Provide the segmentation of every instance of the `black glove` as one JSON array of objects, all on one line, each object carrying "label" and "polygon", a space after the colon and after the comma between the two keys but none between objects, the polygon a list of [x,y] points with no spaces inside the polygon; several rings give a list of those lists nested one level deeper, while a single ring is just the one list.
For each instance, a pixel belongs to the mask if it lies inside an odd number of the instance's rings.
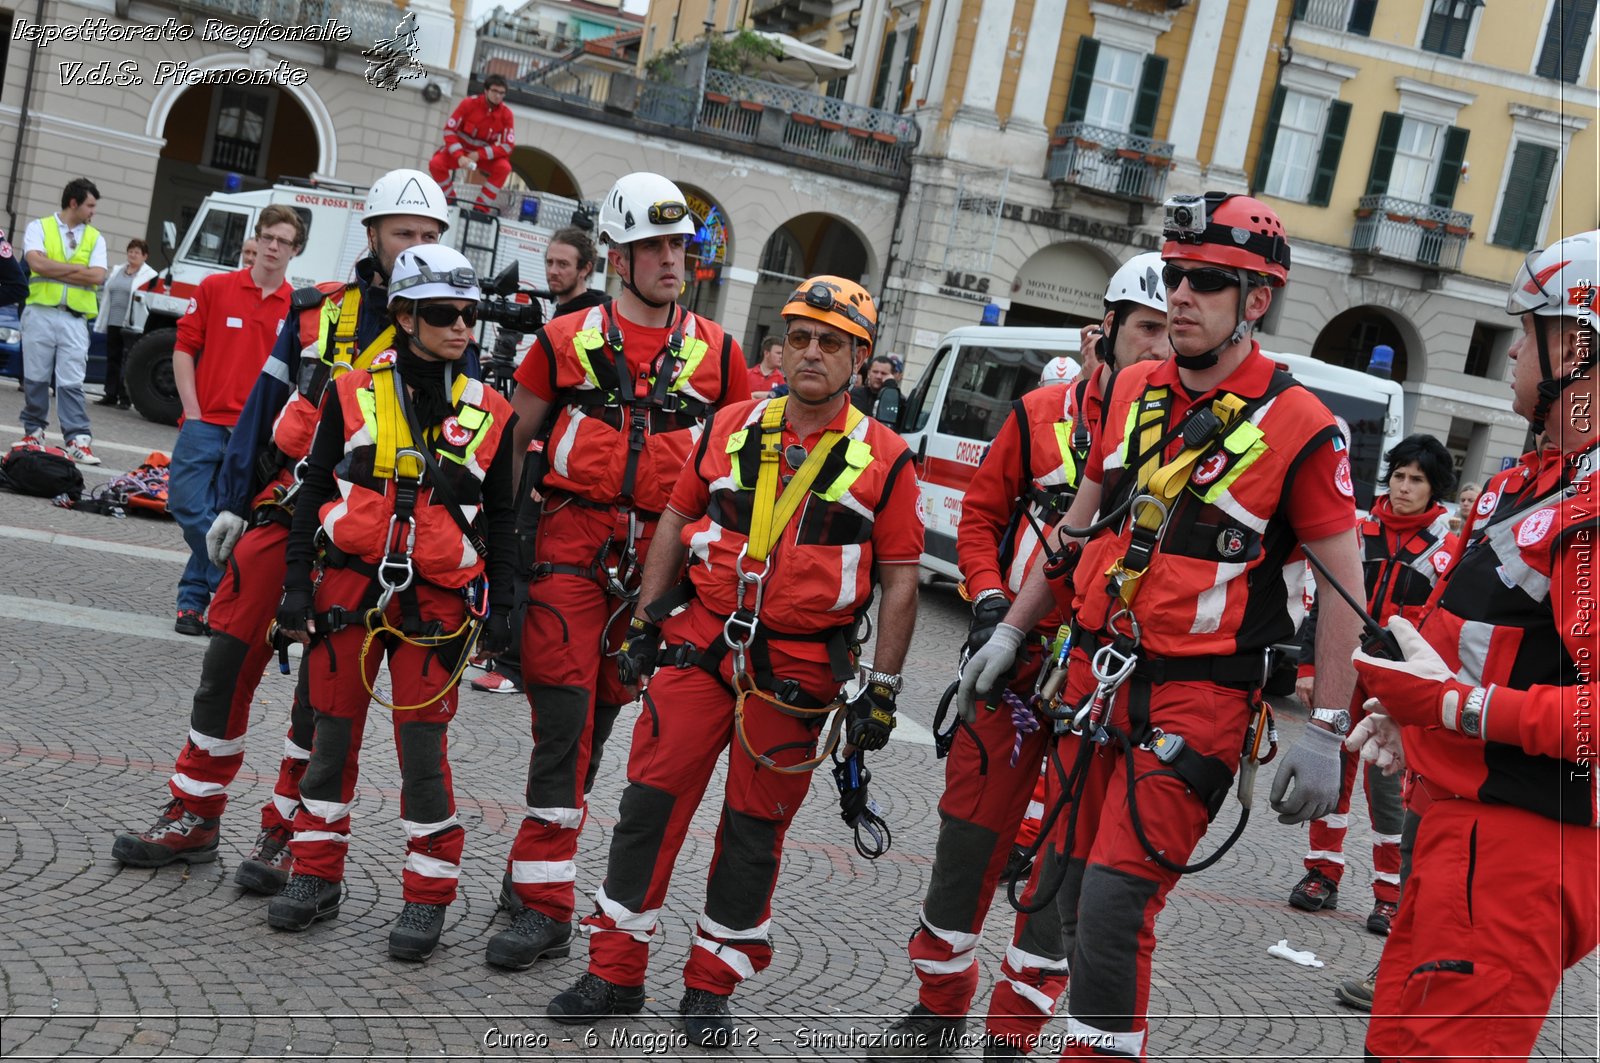
[{"label": "black glove", "polygon": [[846,707],[847,717],[846,741],[852,748],[862,751],[872,751],[884,748],[895,725],[896,693],[887,684],[869,681]]},{"label": "black glove", "polygon": [[622,644],[617,659],[618,676],[623,685],[631,686],[651,676],[656,669],[660,653],[662,632],[659,626],[636,616],[630,622],[628,636]]},{"label": "black glove", "polygon": [[277,610],[276,617],[279,630],[292,636],[296,634],[304,635],[308,630],[308,623],[314,615],[314,591],[310,585],[299,585],[286,588]]},{"label": "black glove", "polygon": [[479,635],[477,652],[484,657],[499,658],[508,655],[513,648],[515,633],[513,629],[515,609],[498,610],[491,607],[490,615],[484,622]]},{"label": "black glove", "polygon": [[1005,617],[1011,605],[1004,594],[992,594],[974,603],[972,607],[973,614],[966,643],[966,650],[969,655],[977,652],[991,637],[996,627]]}]

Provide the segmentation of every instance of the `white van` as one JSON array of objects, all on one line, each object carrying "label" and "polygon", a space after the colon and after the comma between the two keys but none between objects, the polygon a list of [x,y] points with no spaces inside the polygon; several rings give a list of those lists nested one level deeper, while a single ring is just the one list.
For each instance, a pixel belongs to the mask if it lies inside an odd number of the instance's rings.
[{"label": "white van", "polygon": [[[955,329],[941,340],[925,373],[903,404],[897,423],[915,456],[926,526],[923,566],[934,575],[960,580],[955,543],[965,489],[1015,400],[1034,388],[1046,362],[1063,354],[1077,356],[1079,330],[972,326]],[[1382,470],[1382,455],[1402,438],[1402,390],[1397,383],[1298,355],[1269,354],[1323,401],[1347,431],[1358,508],[1370,508]]]}]

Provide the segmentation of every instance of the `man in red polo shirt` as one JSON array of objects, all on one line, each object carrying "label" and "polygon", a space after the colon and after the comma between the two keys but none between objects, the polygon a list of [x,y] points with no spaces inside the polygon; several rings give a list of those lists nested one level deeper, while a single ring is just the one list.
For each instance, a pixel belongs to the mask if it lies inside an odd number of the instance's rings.
[{"label": "man in red polo shirt", "polygon": [[204,614],[222,571],[209,562],[205,538],[216,516],[216,479],[233,428],[289,311],[291,288],[285,279],[288,262],[304,246],[305,224],[293,208],[273,204],[262,211],[256,224],[257,260],[253,267],[208,277],[201,283],[180,323],[173,358],[174,380],[182,401],[184,420],[173,449],[167,507],[184,532],[191,555],[178,585],[176,631],[190,635],[206,634]]}]

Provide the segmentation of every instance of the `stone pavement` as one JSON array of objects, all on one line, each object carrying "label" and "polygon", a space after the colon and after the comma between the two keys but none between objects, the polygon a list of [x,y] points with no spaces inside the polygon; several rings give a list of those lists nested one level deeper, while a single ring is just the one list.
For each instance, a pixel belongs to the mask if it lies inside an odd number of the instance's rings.
[{"label": "stone pavement", "polygon": [[[116,832],[149,824],[166,799],[165,780],[183,739],[204,642],[172,633],[173,596],[185,549],[174,523],[140,516],[118,521],[0,492],[0,1054],[8,1058],[196,1057],[201,1058],[699,1058],[671,1025],[714,836],[716,801],[695,818],[653,949],[645,1014],[615,1027],[565,1029],[543,1018],[545,1003],[583,971],[582,951],[517,975],[485,966],[483,947],[496,928],[494,898],[517,821],[530,742],[523,700],[465,690],[450,744],[459,804],[468,832],[461,896],[451,910],[439,952],[421,967],[388,960],[385,936],[399,908],[403,836],[397,821],[397,770],[384,727],[370,730],[342,914],[299,935],[274,932],[264,925],[265,900],[239,892],[230,878],[255,836],[257,807],[269,794],[292,683],[272,669],[258,693],[247,757],[215,864],[123,871],[108,855]],[[872,864],[855,855],[825,776],[793,825],[776,899],[774,965],[735,996],[740,1044],[720,1058],[860,1059],[860,1040],[916,999],[905,948],[929,872],[942,776],[927,730],[965,629],[965,607],[947,586],[925,590],[895,742],[872,760],[875,794],[894,830],[894,851]],[[1360,1059],[1366,1017],[1334,1003],[1332,985],[1372,967],[1381,941],[1365,932],[1367,829],[1360,795],[1352,815],[1350,884],[1343,911],[1307,916],[1285,906],[1306,837],[1264,811],[1271,768],[1256,783],[1262,811],[1216,868],[1182,882],[1159,920],[1152,1003],[1151,1059]],[[1595,1059],[1597,975],[1593,956],[1568,975],[1536,1058]],[[579,858],[579,887],[598,886],[621,789],[626,732],[620,727],[595,791]],[[97,450],[110,471],[135,466],[151,448],[170,449],[174,431],[94,406]],[[985,1000],[1010,928],[1000,900],[982,949]],[[1282,937],[1327,962],[1313,970],[1268,957],[1265,949]],[[16,438],[17,392],[0,384],[0,444]],[[1231,799],[1202,848],[1207,853],[1237,822]],[[1299,735],[1303,714],[1280,714],[1286,744]]]}]

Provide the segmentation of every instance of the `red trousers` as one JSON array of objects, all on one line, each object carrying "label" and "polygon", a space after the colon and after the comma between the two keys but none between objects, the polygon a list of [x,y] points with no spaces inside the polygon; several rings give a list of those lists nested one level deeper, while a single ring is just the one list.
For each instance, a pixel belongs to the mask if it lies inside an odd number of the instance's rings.
[{"label": "red trousers", "polygon": [[[1595,950],[1600,921],[1600,833],[1589,827],[1561,823],[1520,809],[1461,799],[1434,800],[1422,818],[1403,898],[1382,957],[1367,1042],[1368,1057],[1388,1063],[1417,1060],[1472,1061],[1529,1057],[1565,972]],[[1593,1000],[1563,1000],[1558,1010],[1589,1015],[1582,1025],[1593,1032]]]},{"label": "red trousers", "polygon": [[[1368,765],[1363,772],[1372,837],[1373,891],[1376,900],[1394,903],[1400,900],[1400,872],[1401,858],[1399,846],[1403,812],[1400,774],[1388,776]],[[1346,866],[1343,852],[1355,779],[1361,764],[1358,756],[1341,750],[1343,772],[1338,803],[1333,813],[1309,824],[1310,848],[1304,860],[1305,868],[1320,871],[1338,885]],[[1367,713],[1357,704],[1352,706],[1352,720],[1359,722]]]},{"label": "red trousers", "polygon": [[[479,162],[477,171],[483,180],[475,202],[476,206],[486,208],[493,206],[512,169],[511,160],[505,156],[485,162]],[[431,158],[428,165],[429,173],[440,186],[448,198],[453,199],[455,195],[453,182],[458,160],[452,157],[447,149],[441,148]]]},{"label": "red trousers", "polygon": [[[387,657],[391,703],[402,706],[417,705],[441,692],[466,646],[463,640],[442,651],[419,648],[384,635],[373,639],[363,666],[361,651],[367,632],[359,620],[337,632],[321,634],[307,652],[304,665],[315,715],[315,734],[291,844],[296,871],[336,882],[343,879],[362,740],[371,699],[368,689]],[[391,712],[401,778],[400,816],[409,841],[402,880],[404,901],[446,905],[456,897],[464,835],[456,815],[447,745],[447,726],[457,710],[457,688],[453,686],[426,708]],[[371,579],[348,568],[327,569],[315,597],[319,614],[337,604],[352,610],[365,603]],[[446,632],[457,630],[466,612],[461,594],[419,581],[415,584],[419,613],[424,621],[440,620]],[[402,622],[399,596],[389,604],[387,615],[394,627]]]},{"label": "red trousers", "polygon": [[[921,984],[918,1001],[932,1013],[948,1016],[966,1015],[980,980],[976,949],[996,888],[1039,777],[1051,725],[1046,721],[1022,738],[1015,764],[1010,761],[1019,739],[1010,708],[980,704],[974,725],[958,727],[946,764],[945,788],[939,803],[940,825],[930,883],[922,905],[918,928],[908,943],[908,954]],[[1035,652],[1010,688],[1025,700],[1031,696],[1041,660]]]},{"label": "red trousers", "polygon": [[[206,819],[222,815],[228,801],[226,789],[235,779],[244,759],[244,743],[253,698],[274,652],[265,638],[282,593],[288,528],[274,522],[248,529],[236,544],[207,615],[212,633],[203,661],[201,677],[192,703],[189,737],[178,757],[168,788],[187,810]],[[261,808],[262,827],[288,826],[299,803],[299,783],[310,753],[312,722],[302,675],[291,704],[290,723],[273,798]]]},{"label": "red trousers", "polygon": [[[734,694],[730,691],[732,655],[722,660],[721,679],[696,666],[659,670],[645,692],[628,762],[629,785],[622,796],[604,883],[596,894],[597,910],[581,924],[590,936],[589,971],[615,983],[634,987],[644,983],[649,949],[677,856],[718,761],[728,749],[726,787],[708,878],[705,908],[697,923],[684,975],[685,985],[723,995],[771,963],[771,903],[787,829],[812,784],[812,773],[782,774],[763,767],[734,740]],[[753,698],[745,702],[745,730],[751,747],[783,766],[795,765],[814,755],[822,719],[808,721],[784,714],[765,702]],[[828,665],[795,657],[773,642],[770,668],[779,679],[793,679],[818,703],[832,700],[839,687]],[[697,602],[664,626],[665,642],[708,646],[722,630],[723,621]]]},{"label": "red trousers", "polygon": [[[570,571],[534,572],[521,638],[524,690],[529,704],[534,745],[527,777],[525,815],[512,846],[507,871],[521,903],[563,923],[573,919],[577,847],[586,814],[586,796],[592,787],[606,741],[622,706],[636,699],[635,691],[619,683],[614,656],[627,631],[633,605],[608,589],[605,569],[618,565],[628,530],[626,515],[614,509],[593,509],[563,494],[547,499],[537,532],[536,563]],[[642,567],[654,523],[644,526],[636,550]]]},{"label": "red trousers", "polygon": [[[1043,938],[1032,924],[1057,918],[1070,965],[1065,969],[1014,969],[1008,959],[990,1004],[989,1031],[1021,1042],[1038,1029],[1037,996],[1053,1000],[1068,987],[1067,1049],[1062,1058],[1111,1054],[1143,1058],[1145,1050],[1151,960],[1155,947],[1154,923],[1179,875],[1151,861],[1134,828],[1128,801],[1125,754],[1116,740],[1090,748],[1071,847],[1066,846],[1070,807],[1053,824],[1045,852],[1035,866],[1023,900],[1031,905],[1041,885],[1060,885],[1051,905],[1019,921],[1012,945],[1020,951]],[[1169,682],[1155,685],[1133,678],[1119,690],[1107,718],[1123,731],[1130,726],[1130,708],[1138,708],[1152,726],[1183,737],[1188,746],[1236,771],[1251,709],[1247,692],[1206,682]],[[1175,864],[1187,863],[1210,825],[1203,800],[1147,750],[1134,746],[1135,801],[1139,820],[1149,844]],[[1083,704],[1095,688],[1087,656],[1074,649],[1064,699],[1070,704]],[[1062,738],[1058,752],[1063,767],[1070,772],[1085,738]],[[1063,785],[1061,775],[1052,768],[1048,776],[1046,809],[1055,803]]]}]

